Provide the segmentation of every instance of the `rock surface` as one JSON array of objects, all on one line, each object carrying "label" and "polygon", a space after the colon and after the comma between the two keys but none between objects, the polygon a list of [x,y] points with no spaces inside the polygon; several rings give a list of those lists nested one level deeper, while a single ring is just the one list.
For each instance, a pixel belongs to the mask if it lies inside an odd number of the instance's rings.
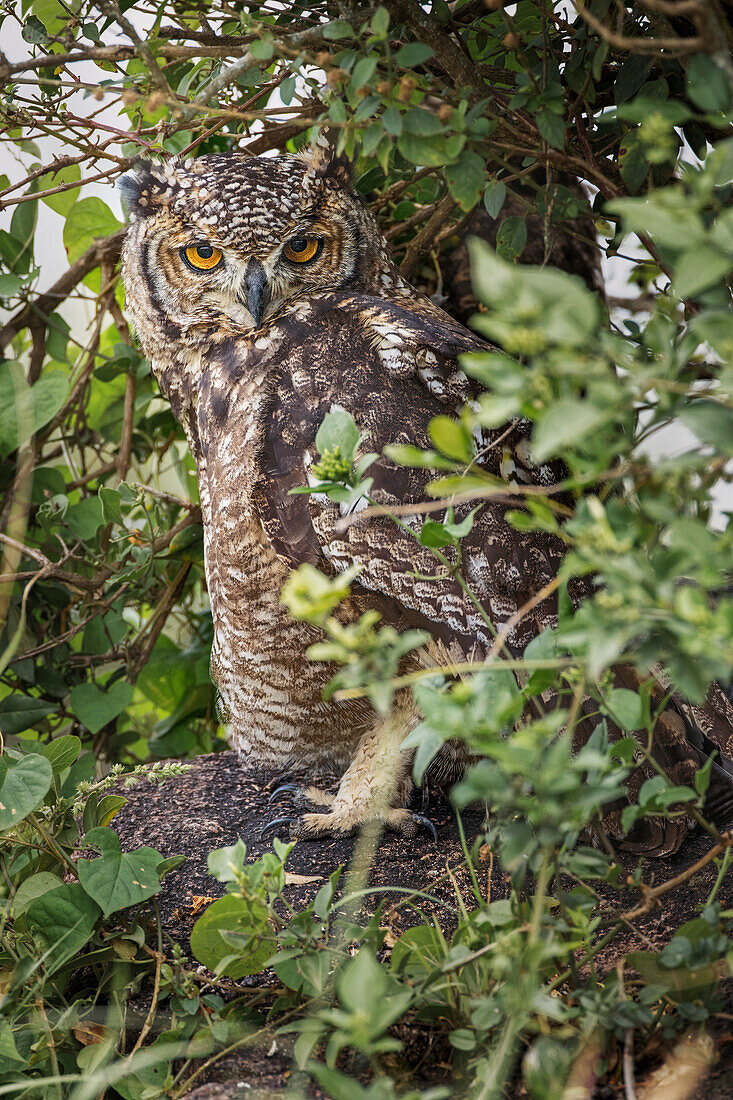
[{"label": "rock surface", "polygon": [[[125,850],[148,844],[166,856],[184,854],[187,862],[166,877],[158,902],[164,930],[188,952],[190,931],[206,899],[224,895],[224,887],[208,874],[207,857],[211,850],[245,840],[248,860],[257,858],[270,847],[271,840],[260,841],[261,828],[273,818],[295,812],[286,794],[274,806],[268,803],[272,787],[246,773],[233,752],[197,757],[187,772],[158,786],[144,784],[123,793],[129,800],[114,821]],[[410,841],[388,833],[382,835],[370,873],[370,884],[377,892],[365,899],[364,910],[373,912],[378,898],[387,901],[387,910],[404,891],[421,890],[455,909],[457,889],[470,907],[471,887],[468,873],[461,867],[463,852],[454,809],[439,795],[432,799],[429,814],[439,832],[437,844],[426,830]],[[222,1100],[244,1096],[257,1100],[282,1097],[291,1077],[291,1060],[287,1052],[245,1048],[216,1062],[206,1081],[187,1095],[194,1100]],[[619,953],[664,945],[683,921],[690,919],[716,879],[714,865],[709,865],[681,888],[666,896],[663,905],[643,919],[644,942],[631,930],[599,958],[599,970],[611,969]],[[295,877],[284,892],[293,909],[301,909],[339,865],[348,865],[354,851],[355,839],[298,842],[287,861],[287,870]],[[643,878],[650,884],[663,882],[695,863],[710,847],[710,837],[696,834],[671,859],[647,861]],[[698,1100],[722,1100],[733,1095],[733,1057],[729,1056],[730,1042],[719,1044],[717,1061],[703,1088],[695,1094]],[[496,864],[488,861],[480,867],[479,882],[484,896],[494,900],[508,895],[508,881]],[[450,1082],[450,1067],[440,1052],[425,1061],[423,1087]],[[411,1036],[408,1027],[400,1036],[405,1042],[404,1061],[424,1056],[425,1030]],[[421,920],[420,912],[407,908],[389,915],[389,925],[394,934]],[[463,822],[469,847],[480,831],[483,813],[476,807],[465,813]],[[733,875],[728,875],[718,896],[725,907],[733,907]],[[270,985],[273,977],[258,974],[244,983]],[[416,900],[423,913],[430,914],[435,904]],[[311,1086],[307,1095],[325,1098],[325,1093]],[[526,1095],[520,1085],[512,1095],[518,1098]],[[637,862],[629,856],[629,870]]]}]

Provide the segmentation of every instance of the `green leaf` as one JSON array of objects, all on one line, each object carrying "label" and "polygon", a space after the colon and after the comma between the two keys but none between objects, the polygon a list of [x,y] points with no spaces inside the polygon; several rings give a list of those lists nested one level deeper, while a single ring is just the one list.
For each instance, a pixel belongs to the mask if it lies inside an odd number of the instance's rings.
[{"label": "green leaf", "polygon": [[84,890],[99,906],[107,918],[112,913],[137,904],[155,895],[160,890],[160,880],[156,869],[164,857],[152,847],[142,847],[128,853],[121,852],[119,837],[111,828],[97,827],[88,832],[84,839],[84,848],[92,845],[100,849],[102,855],[96,859],[79,859],[77,866],[80,882]]},{"label": "green leaf", "polygon": [[359,441],[359,430],[351,414],[344,410],[336,410],[325,415],[316,437],[316,446],[321,456],[326,451],[333,451],[338,448],[343,459],[347,462],[352,463],[354,454]]},{"label": "green leaf", "polygon": [[355,33],[351,25],[347,22],[343,20],[336,20],[325,25],[322,31],[323,37],[328,40],[337,40],[350,37],[355,37]]},{"label": "green leaf", "polygon": [[468,464],[473,460],[475,449],[473,437],[465,426],[447,416],[438,416],[432,418],[428,426],[428,433],[431,441],[442,454],[453,460]]},{"label": "green leaf", "polygon": [[43,373],[32,389],[36,432],[45,426],[56,414],[62,406],[67,395],[69,382],[67,375],[63,371],[56,370]]},{"label": "green leaf", "polygon": [[686,196],[680,192],[666,191],[652,197],[619,199],[607,204],[608,212],[621,214],[626,231],[650,236],[661,245],[677,250],[699,246],[705,235],[705,225],[699,214],[691,208]]},{"label": "green leaf", "polygon": [[377,58],[373,56],[369,57],[362,57],[357,63],[354,68],[351,79],[351,83],[354,89],[360,88],[369,84],[375,72],[377,64]]},{"label": "green leaf", "polygon": [[96,196],[84,198],[74,205],[67,216],[63,232],[63,241],[69,257],[69,261],[73,263],[94,243],[95,239],[107,237],[123,227],[106,204]]},{"label": "green leaf", "polygon": [[[313,1060],[308,1062],[308,1072],[313,1075],[322,1089],[326,1090],[327,1094],[339,1100],[371,1100],[373,1094],[371,1088],[368,1092],[358,1081],[338,1070]],[[311,1047],[320,1039],[320,1029],[312,1039]],[[311,1038],[309,1031],[300,1038]]]},{"label": "green leaf", "polygon": [[455,164],[446,168],[446,178],[450,192],[465,212],[471,210],[479,200],[485,181],[485,163],[483,158],[471,150],[463,150]]},{"label": "green leaf", "polygon": [[383,114],[382,119],[385,130],[390,134],[394,136],[398,136],[402,133],[403,127],[403,115],[396,107],[388,107]]},{"label": "green leaf", "polygon": [[716,753],[713,753],[707,760],[703,767],[698,769],[694,776],[694,785],[696,793],[701,797],[705,797],[710,783],[712,767]]},{"label": "green leaf", "polygon": [[119,525],[123,525],[123,517],[121,509],[121,496],[119,491],[104,486],[99,489],[99,498],[101,502],[103,519],[105,523],[115,523]]},{"label": "green leaf", "polygon": [[562,399],[552,403],[548,408],[537,420],[532,440],[532,453],[535,461],[544,462],[547,458],[559,454],[570,444],[576,444],[593,432],[609,418],[609,411],[590,402],[571,399]]},{"label": "green leaf", "polygon": [[81,750],[81,742],[79,738],[73,735],[66,734],[53,740],[43,748],[43,755],[50,762],[54,774],[60,773],[76,761]]},{"label": "green leaf", "polygon": [[487,212],[491,218],[497,218],[504,204],[507,194],[507,190],[505,184],[500,180],[493,179],[487,185],[484,194],[484,205]]},{"label": "green leaf", "polygon": [[91,733],[95,734],[107,724],[117,717],[130,703],[133,693],[132,685],[124,681],[118,681],[107,692],[90,683],[80,684],[71,691],[70,698],[71,710]]},{"label": "green leaf", "polygon": [[463,135],[423,137],[404,131],[398,139],[398,148],[403,157],[415,165],[430,167],[441,167],[454,161],[458,156],[465,142]]},{"label": "green leaf", "polygon": [[420,533],[419,540],[422,545],[431,548],[440,548],[455,544],[456,540],[446,529],[442,523],[427,519],[424,523]]},{"label": "green leaf", "polygon": [[240,838],[234,845],[228,846],[209,852],[207,859],[207,865],[209,873],[220,882],[235,882],[241,873],[246,857],[246,846]]},{"label": "green leaf", "polygon": [[411,134],[422,136],[433,136],[444,132],[444,126],[433,112],[422,108],[412,108],[405,113],[403,117],[404,129]]},{"label": "green leaf", "polygon": [[558,1094],[558,1085],[566,1080],[568,1072],[576,1054],[572,1044],[557,1040],[548,1035],[542,1035],[533,1042],[522,1059],[522,1071],[525,1083],[533,1100],[553,1100]]},{"label": "green leaf", "polygon": [[541,135],[552,147],[562,150],[564,146],[566,129],[563,117],[550,109],[544,108],[538,111],[536,117],[537,124]]},{"label": "green leaf", "polygon": [[47,872],[38,872],[23,880],[12,899],[12,912],[15,919],[23,915],[34,900],[48,892],[62,885],[62,879],[57,875]]},{"label": "green leaf", "polygon": [[[275,949],[274,936],[268,922],[268,910],[260,899],[230,895],[213,903],[195,924],[190,937],[191,949],[196,958],[211,970],[235,979],[258,972]],[[234,957],[230,944],[224,938],[225,933],[238,933],[246,938]]]},{"label": "green leaf", "polygon": [[689,60],[686,75],[686,89],[688,98],[702,111],[716,114],[729,109],[731,104],[731,83],[727,73],[709,54],[697,54]]},{"label": "green leaf", "polygon": [[396,464],[416,468],[456,470],[456,463],[445,458],[436,452],[429,450],[424,450],[412,445],[389,445],[384,448],[384,455]]},{"label": "green leaf", "polygon": [[462,1028],[449,1032],[448,1037],[449,1042],[456,1050],[467,1051],[475,1049],[477,1042],[477,1036],[471,1029]]},{"label": "green leaf", "polygon": [[45,26],[38,17],[34,15],[30,15],[23,26],[21,33],[21,37],[27,42],[31,44],[47,44],[50,40],[49,36]]},{"label": "green leaf", "polygon": [[85,498],[67,509],[64,520],[79,540],[90,541],[104,522],[102,503],[98,496]]},{"label": "green leaf", "polygon": [[45,962],[48,972],[52,973],[77,954],[92,936],[101,910],[78,883],[61,885],[57,888],[46,892],[29,905],[26,915],[27,927],[39,938],[43,952],[50,952]]},{"label": "green leaf", "polygon": [[254,41],[250,44],[249,49],[251,56],[257,60],[267,61],[274,55],[274,45],[271,38],[266,37]]},{"label": "green leaf", "polygon": [[25,696],[18,693],[13,693],[0,701],[0,732],[6,736],[14,735],[33,728],[41,721],[49,715],[55,712],[56,707],[38,698]]},{"label": "green leaf", "polygon": [[19,277],[11,274],[0,273],[0,297],[9,297],[15,294],[23,284],[23,280]]},{"label": "green leaf", "polygon": [[6,757],[0,758],[0,831],[15,827],[41,805],[50,788],[53,774],[50,762],[38,754],[33,753],[16,762]]},{"label": "green leaf", "polygon": [[502,221],[497,234],[497,252],[501,258],[512,262],[517,260],[521,255],[526,244],[527,236],[527,229],[524,217],[518,216],[509,216]]},{"label": "green leaf", "polygon": [[[41,177],[39,182],[41,190],[51,189],[58,186],[81,181],[81,171],[79,165],[69,165]],[[76,187],[53,195],[41,197],[41,201],[57,213],[66,217],[79,199],[80,187]]]},{"label": "green leaf", "polygon": [[46,349],[47,353],[51,359],[61,362],[68,361],[67,351],[70,332],[70,324],[58,313],[51,313],[48,319]]},{"label": "green leaf", "polygon": [[399,49],[394,57],[395,62],[401,67],[406,68],[413,68],[423,63],[433,56],[434,52],[432,48],[423,43],[416,42],[409,43]]},{"label": "green leaf", "polygon": [[62,406],[68,392],[68,378],[62,370],[45,371],[32,388],[28,386],[21,367],[13,361],[9,360],[0,364],[0,391],[7,397],[0,407],[0,453],[8,455],[49,422]]},{"label": "green leaf", "polygon": [[390,23],[390,15],[386,8],[379,6],[372,17],[370,26],[372,31],[375,35],[383,36],[387,33]]},{"label": "green leaf", "polygon": [[19,1053],[15,1042],[10,1024],[7,1020],[0,1020],[0,1067],[3,1067],[3,1073],[26,1068],[28,1059]]},{"label": "green leaf", "polygon": [[636,692],[626,689],[613,689],[608,696],[608,713],[611,719],[619,725],[624,731],[631,732],[646,728],[646,711],[645,702],[642,696]]},{"label": "green leaf", "polygon": [[729,453],[733,448],[733,409],[710,400],[700,400],[692,403],[680,409],[678,414],[680,419],[699,439],[725,453]]},{"label": "green leaf", "polygon": [[703,243],[682,253],[674,266],[672,281],[673,288],[681,298],[692,298],[720,282],[733,268],[733,258],[718,249],[714,245]]}]

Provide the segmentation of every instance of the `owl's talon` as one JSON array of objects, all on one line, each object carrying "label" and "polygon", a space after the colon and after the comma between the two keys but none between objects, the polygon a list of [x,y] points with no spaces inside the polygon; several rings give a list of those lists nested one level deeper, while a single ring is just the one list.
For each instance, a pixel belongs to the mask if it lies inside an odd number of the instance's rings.
[{"label": "owl's talon", "polygon": [[300,784],[294,783],[284,783],[279,786],[273,791],[268,800],[268,804],[272,804],[283,792],[298,792],[301,788]]},{"label": "owl's talon", "polygon": [[260,841],[264,840],[267,835],[276,831],[282,826],[291,824],[299,820],[298,818],[291,816],[283,816],[272,820],[264,826],[260,833]]},{"label": "owl's talon", "polygon": [[421,814],[413,813],[412,818],[417,824],[422,826],[431,833],[433,839],[437,844],[438,838],[437,830],[432,820],[426,816]]}]

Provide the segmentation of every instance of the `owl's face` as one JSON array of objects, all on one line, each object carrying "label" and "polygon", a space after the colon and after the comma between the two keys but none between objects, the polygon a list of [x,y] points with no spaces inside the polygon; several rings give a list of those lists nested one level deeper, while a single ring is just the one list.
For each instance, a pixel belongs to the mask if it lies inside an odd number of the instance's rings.
[{"label": "owl's face", "polygon": [[[147,167],[125,178],[121,187],[132,217],[123,255],[128,304],[143,341],[151,320],[188,338],[204,328],[209,334],[214,326],[249,330],[258,328],[290,302],[323,290],[346,288],[369,290],[393,272],[385,243],[363,201],[350,190],[344,167],[318,147],[307,156],[248,157],[238,154],[208,156],[195,160]],[[144,325],[134,316],[142,311],[146,316]]]}]

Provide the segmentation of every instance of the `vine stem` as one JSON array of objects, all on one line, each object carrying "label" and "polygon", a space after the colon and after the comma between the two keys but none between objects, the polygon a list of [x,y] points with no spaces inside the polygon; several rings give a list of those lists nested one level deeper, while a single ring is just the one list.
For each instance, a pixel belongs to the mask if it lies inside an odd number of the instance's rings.
[{"label": "vine stem", "polygon": [[76,866],[57,845],[53,839],[46,831],[38,819],[35,814],[29,814],[27,819],[40,834],[48,848],[60,862],[64,864],[71,874],[78,879],[78,874]]}]

